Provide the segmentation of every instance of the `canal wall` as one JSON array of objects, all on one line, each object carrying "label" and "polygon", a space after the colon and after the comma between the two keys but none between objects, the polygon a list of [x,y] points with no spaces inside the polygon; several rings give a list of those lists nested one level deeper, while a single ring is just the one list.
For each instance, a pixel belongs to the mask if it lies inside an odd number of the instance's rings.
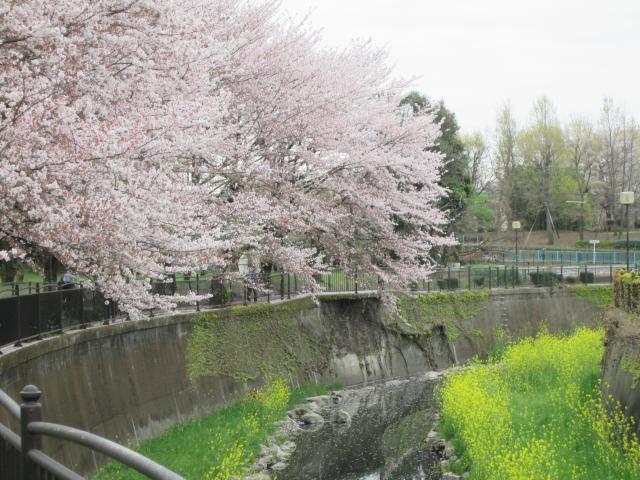
[{"label": "canal wall", "polygon": [[[257,305],[170,316],[90,328],[39,341],[0,357],[0,387],[17,400],[20,389],[31,382],[43,390],[44,419],[87,430],[127,445],[136,444],[190,418],[201,416],[230,404],[271,377],[285,377],[293,384],[340,383],[346,386],[443,369],[490,351],[498,340],[534,334],[542,328],[552,331],[568,331],[580,325],[598,325],[602,310],[592,302],[565,289],[527,288],[487,292],[455,292],[416,296],[401,295],[395,303],[391,297],[383,301],[374,293],[309,297],[271,305]],[[66,465],[88,475],[105,460],[83,449],[56,441],[45,441],[45,451]],[[5,412],[0,412],[0,421],[18,429]]]},{"label": "canal wall", "polygon": [[605,353],[602,366],[602,399],[609,410],[621,407],[626,416],[635,418],[634,425],[636,434],[640,436],[640,426],[638,422],[640,418],[640,316],[630,313],[618,308],[612,308],[606,312],[605,319],[606,324],[605,347]]}]

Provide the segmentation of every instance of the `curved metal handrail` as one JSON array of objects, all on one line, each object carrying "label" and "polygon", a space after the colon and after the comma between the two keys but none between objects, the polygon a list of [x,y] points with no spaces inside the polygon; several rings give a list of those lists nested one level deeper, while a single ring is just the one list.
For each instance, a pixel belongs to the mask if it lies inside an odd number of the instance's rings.
[{"label": "curved metal handrail", "polygon": [[28,453],[29,458],[37,465],[44,469],[46,471],[54,475],[56,479],[65,480],[85,480],[85,478],[77,474],[49,457],[40,450],[30,450]]},{"label": "curved metal handrail", "polygon": [[13,416],[17,419],[20,419],[20,407],[18,403],[13,400],[10,396],[0,389],[0,406],[2,406],[8,410],[12,416]]},{"label": "curved metal handrail", "polygon": [[20,452],[21,450],[21,441],[20,436],[8,428],[1,424],[0,425],[0,437],[7,441],[13,448]]},{"label": "curved metal handrail", "polygon": [[53,437],[69,441],[87,447],[104,454],[109,457],[134,469],[154,480],[184,480],[184,478],[138,453],[116,443],[91,433],[65,426],[47,422],[30,422],[28,425],[29,432]]}]

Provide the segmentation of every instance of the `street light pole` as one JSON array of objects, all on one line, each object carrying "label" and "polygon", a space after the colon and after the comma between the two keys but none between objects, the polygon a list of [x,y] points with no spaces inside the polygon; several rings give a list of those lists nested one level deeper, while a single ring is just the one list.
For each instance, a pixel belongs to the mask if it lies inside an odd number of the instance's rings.
[{"label": "street light pole", "polygon": [[634,196],[634,192],[630,191],[620,192],[620,203],[625,206],[625,220],[627,224],[626,238],[626,270],[629,271],[630,263],[629,240],[629,227],[628,216],[629,206],[634,203],[635,199]]},{"label": "street light pole", "polygon": [[518,260],[518,231],[521,227],[521,225],[519,221],[513,221],[512,224],[512,228],[515,232],[515,271],[516,279],[519,279]]}]

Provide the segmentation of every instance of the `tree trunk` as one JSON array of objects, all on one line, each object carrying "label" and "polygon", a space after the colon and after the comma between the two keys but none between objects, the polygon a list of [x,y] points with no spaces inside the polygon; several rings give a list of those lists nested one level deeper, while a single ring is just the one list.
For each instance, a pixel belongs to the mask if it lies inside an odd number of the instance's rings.
[{"label": "tree trunk", "polygon": [[584,240],[584,194],[582,194],[581,197],[580,211],[579,224],[579,240]]},{"label": "tree trunk", "polygon": [[546,229],[547,243],[548,245],[552,245],[555,243],[555,239],[552,220],[552,219],[549,207],[545,207]]},{"label": "tree trunk", "polygon": [[544,201],[545,213],[545,221],[547,241],[547,245],[553,245],[555,242],[554,230],[553,225],[553,220],[551,216],[550,205],[551,205],[550,168],[550,162],[548,162],[548,166],[544,174],[545,175],[543,188]]}]

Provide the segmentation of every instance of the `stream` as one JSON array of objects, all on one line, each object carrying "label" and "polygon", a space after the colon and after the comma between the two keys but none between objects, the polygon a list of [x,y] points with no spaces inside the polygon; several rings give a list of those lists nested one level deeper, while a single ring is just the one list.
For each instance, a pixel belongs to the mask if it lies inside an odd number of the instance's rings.
[{"label": "stream", "polygon": [[430,372],[423,375],[397,380],[393,380],[356,388],[350,388],[327,395],[310,399],[306,405],[290,413],[288,418],[299,426],[290,437],[297,446],[289,459],[287,468],[276,473],[278,480],[428,480],[441,478],[440,467],[435,454],[428,449],[426,439],[435,422],[434,389],[441,377],[440,373]]}]

